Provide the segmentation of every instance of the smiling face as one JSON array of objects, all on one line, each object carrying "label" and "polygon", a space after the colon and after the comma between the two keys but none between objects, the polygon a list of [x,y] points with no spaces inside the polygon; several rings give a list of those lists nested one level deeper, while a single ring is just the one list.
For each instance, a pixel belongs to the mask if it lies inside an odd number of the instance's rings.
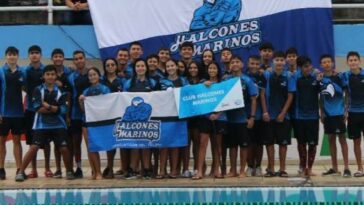
[{"label": "smiling face", "polygon": [[347,64],[349,67],[351,71],[356,71],[360,69],[360,62],[361,64],[360,58],[356,57],[358,56],[351,55],[353,56],[349,56],[347,59]]},{"label": "smiling face", "polygon": [[5,57],[6,58],[6,62],[9,64],[17,64],[18,58],[19,58],[18,54],[10,52],[8,52]]},{"label": "smiling face", "polygon": [[148,66],[150,71],[154,71],[157,70],[158,66],[158,62],[159,63],[157,58],[153,57],[151,59],[150,57],[147,61]]},{"label": "smiling face", "polygon": [[243,63],[240,59],[236,58],[232,59],[230,62],[230,66],[229,66],[231,71],[234,72],[241,72],[243,68]]},{"label": "smiling face", "polygon": [[166,63],[170,58],[170,54],[169,50],[160,50],[158,53],[159,59],[161,63]]},{"label": "smiling face", "polygon": [[129,52],[124,50],[120,50],[117,55],[117,60],[120,65],[126,65],[128,63],[129,59]]},{"label": "smiling face", "polygon": [[182,47],[180,53],[183,59],[192,59],[193,53],[193,49],[194,48],[190,47],[185,46],[187,47]]},{"label": "smiling face", "polygon": [[323,71],[326,71],[327,72],[332,70],[334,66],[334,64],[331,58],[329,57],[328,57],[321,59],[320,64],[321,68],[322,66]]},{"label": "smiling face", "polygon": [[95,70],[91,69],[88,71],[88,76],[89,82],[93,85],[95,85],[99,83],[100,77],[99,75]]},{"label": "smiling face", "polygon": [[210,65],[208,64],[212,63],[213,59],[213,54],[209,49],[208,51],[206,51],[203,53],[203,57],[202,55],[204,65]]},{"label": "smiling face", "polygon": [[30,62],[36,64],[34,63],[39,63],[41,59],[41,53],[38,51],[31,51],[29,54],[29,58]]},{"label": "smiling face", "polygon": [[82,53],[78,53],[74,55],[73,62],[77,69],[80,70],[84,69],[86,65],[86,62],[85,57]]},{"label": "smiling face", "polygon": [[139,45],[132,45],[130,48],[129,52],[130,54],[130,58],[133,60],[135,60],[139,58],[143,55],[143,50],[141,46]]},{"label": "smiling face", "polygon": [[62,54],[58,53],[57,53],[53,55],[52,58],[53,64],[56,66],[62,66],[64,61],[64,56]]},{"label": "smiling face", "polygon": [[260,52],[260,56],[261,56],[263,60],[268,61],[272,59],[273,55],[273,50],[271,49],[262,49]]},{"label": "smiling face", "polygon": [[147,71],[147,66],[145,62],[143,61],[137,61],[135,65],[135,71],[137,76],[145,76]]},{"label": "smiling face", "polygon": [[117,66],[114,60],[109,59],[109,61],[108,59],[105,63],[105,66],[107,74],[112,74],[116,73],[117,67]]},{"label": "smiling face", "polygon": [[166,69],[167,73],[169,76],[173,76],[177,75],[177,71],[178,69],[177,65],[174,61],[170,60],[168,61],[167,61],[166,65]]},{"label": "smiling face", "polygon": [[198,67],[196,63],[191,63],[188,69],[189,75],[192,77],[197,77],[198,75]]},{"label": "smiling face", "polygon": [[218,73],[219,71],[217,65],[214,63],[213,63],[208,66],[208,70],[207,71],[210,79],[212,78],[216,78],[218,77]]},{"label": "smiling face", "polygon": [[54,84],[57,78],[56,72],[54,71],[48,71],[44,73],[43,76],[44,82],[47,84]]},{"label": "smiling face", "polygon": [[284,68],[286,61],[285,63],[285,58],[283,57],[277,57],[273,59],[273,60],[275,71],[280,72],[282,72]]}]

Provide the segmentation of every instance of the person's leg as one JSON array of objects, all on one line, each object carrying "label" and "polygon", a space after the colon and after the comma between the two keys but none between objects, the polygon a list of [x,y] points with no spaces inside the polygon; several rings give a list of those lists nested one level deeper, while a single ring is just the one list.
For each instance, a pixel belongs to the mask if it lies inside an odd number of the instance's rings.
[{"label": "person's leg", "polygon": [[107,166],[105,170],[107,170],[107,173],[103,173],[103,177],[108,178],[109,178],[109,179],[114,177],[113,175],[114,159],[116,152],[115,148],[114,150],[108,151],[107,152]]},{"label": "person's leg", "polygon": [[307,160],[308,156],[307,149],[307,145],[303,143],[299,143],[298,145],[298,149],[300,160],[300,164],[301,162],[300,166],[303,170],[304,172],[307,168]]},{"label": "person's leg", "polygon": [[228,177],[236,177],[237,175],[237,158],[238,150],[238,146],[233,146],[235,147],[230,147],[229,155],[230,159],[230,171],[228,175]]},{"label": "person's leg", "polygon": [[0,169],[4,169],[5,160],[6,154],[6,141],[7,137],[5,136],[0,136]]},{"label": "person's leg", "polygon": [[166,175],[166,167],[168,155],[168,148],[161,148],[160,151],[160,167],[159,176],[156,177],[158,178],[164,178]]},{"label": "person's leg", "polygon": [[22,160],[23,162],[20,168],[19,173],[24,173],[24,172],[26,168],[32,160],[36,154],[39,148],[37,145],[30,145],[29,149],[25,155],[23,160]]},{"label": "person's leg", "polygon": [[348,155],[348,147],[346,139],[345,134],[340,134],[339,137],[339,142],[341,147],[342,153],[344,164],[344,169],[349,169],[349,165],[347,164],[349,164]]},{"label": "person's leg", "polygon": [[50,151],[51,153],[50,148],[51,150],[50,145],[51,144],[47,143],[44,145],[43,152],[44,150],[45,164],[45,176],[48,177],[53,177],[53,174],[50,169]]},{"label": "person's leg", "polygon": [[[82,127],[82,133],[84,134],[82,134],[84,138],[84,140],[86,144],[88,156],[88,160],[90,165],[91,171],[91,179],[96,179],[96,170],[94,162],[94,156],[90,151],[88,147],[89,147],[88,144],[88,133],[86,128],[84,127]],[[77,172],[76,170],[75,174],[76,176],[76,172]],[[79,169],[78,167],[77,169]]]},{"label": "person's leg", "polygon": [[144,177],[149,178],[151,177],[151,149],[143,149],[141,150],[142,154],[142,162],[144,169]]},{"label": "person's leg", "polygon": [[310,176],[315,176],[315,175],[312,170],[312,169],[315,159],[317,147],[316,145],[309,145],[308,152],[308,170],[307,175]]},{"label": "person's leg", "polygon": [[103,178],[102,176],[101,169],[100,156],[98,152],[91,152],[90,154],[92,158],[92,163],[93,163],[95,179],[98,180],[102,179]]},{"label": "person's leg", "polygon": [[336,135],[334,134],[329,134],[328,136],[329,142],[330,154],[331,158],[332,168],[335,172],[338,172],[337,155],[336,139]]},{"label": "person's leg", "polygon": [[361,137],[359,137],[353,140],[354,149],[354,152],[357,164],[358,170],[359,171],[363,172],[362,160],[361,157],[362,156],[361,149]]},{"label": "person's leg", "polygon": [[199,150],[198,157],[198,161],[197,163],[198,167],[197,171],[198,169],[197,175],[194,177],[196,178],[200,178],[204,177],[204,173],[203,168],[205,160],[207,147],[208,145],[209,138],[209,134],[205,133],[201,133],[200,136],[199,148],[197,149]]},{"label": "person's leg", "polygon": [[131,153],[130,149],[120,149],[121,165],[121,169],[124,174],[128,172],[128,170],[130,167],[130,151]]},{"label": "person's leg", "polygon": [[177,177],[178,176],[178,172],[177,168],[179,156],[179,148],[172,148],[170,149],[171,151],[171,172],[170,176],[173,178]]},{"label": "person's leg", "polygon": [[131,149],[131,155],[130,164],[130,168],[134,171],[132,172],[136,172],[138,169],[139,162],[141,158],[140,157],[140,149]]},{"label": "person's leg", "polygon": [[64,164],[65,167],[67,172],[73,172],[73,169],[71,165],[71,161],[72,159],[68,149],[66,146],[59,146],[61,147],[57,147],[59,152],[62,155]]},{"label": "person's leg", "polygon": [[246,167],[248,152],[248,147],[240,147],[240,172],[239,177],[246,177],[245,169]]},{"label": "person's leg", "polygon": [[[56,146],[55,145],[54,152],[55,160],[56,170],[55,175],[57,174],[61,174],[62,170],[61,165],[61,155],[60,148]],[[68,152],[69,157],[70,156],[70,152]]]},{"label": "person's leg", "polygon": [[22,152],[21,137],[22,136],[18,135],[13,134],[13,152],[16,163],[17,169],[21,169],[20,168],[22,164]]},{"label": "person's leg", "polygon": [[194,161],[193,168],[195,170],[197,170],[198,165],[198,161],[199,145],[199,130],[195,128],[193,128],[190,132],[193,148],[192,147],[193,153],[193,157]]},{"label": "person's leg", "polygon": [[279,145],[279,154],[280,168],[280,172],[285,172],[286,170],[286,159],[287,149],[287,145]]},{"label": "person's leg", "polygon": [[268,144],[270,145],[266,145],[267,156],[268,160],[268,167],[267,165],[268,171],[275,173],[274,172],[274,151],[275,153],[274,148],[274,144]]}]

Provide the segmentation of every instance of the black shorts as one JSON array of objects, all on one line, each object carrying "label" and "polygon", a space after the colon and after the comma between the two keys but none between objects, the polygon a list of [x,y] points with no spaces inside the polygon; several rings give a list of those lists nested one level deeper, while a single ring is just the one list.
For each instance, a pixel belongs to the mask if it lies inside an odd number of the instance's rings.
[{"label": "black shorts", "polygon": [[59,147],[63,146],[67,146],[67,140],[66,142],[67,136],[67,131],[64,129],[46,129],[44,130],[35,130],[34,133],[33,140],[32,144],[42,147],[47,144],[53,141],[56,146]]},{"label": "black shorts", "polygon": [[32,144],[33,136],[33,127],[35,112],[34,112],[27,110],[25,112],[25,129],[26,143],[27,145],[31,145]]},{"label": "black shorts", "polygon": [[348,123],[347,127],[348,133],[350,139],[356,139],[361,137],[364,132],[364,113],[349,113],[348,118]]},{"label": "black shorts", "polygon": [[199,129],[199,126],[200,122],[198,122],[202,119],[199,117],[191,117],[193,118],[189,118],[187,122],[188,124],[188,129]]},{"label": "black shorts", "polygon": [[296,120],[296,127],[295,125],[296,133],[296,137],[299,144],[318,145],[319,131],[319,121],[318,119],[316,120]]},{"label": "black shorts", "polygon": [[82,133],[82,128],[84,125],[83,121],[81,120],[71,120],[71,124],[69,130],[69,134],[72,135],[80,135],[81,137]]},{"label": "black shorts", "polygon": [[297,122],[296,124],[296,119],[290,119],[290,121],[291,127],[290,125],[291,129],[290,127],[290,132],[293,133],[293,136],[291,137],[296,138],[297,133],[296,132],[297,128],[296,130],[296,126]]},{"label": "black shorts", "polygon": [[344,120],[344,116],[330,116],[324,118],[324,128],[325,134],[333,134],[337,135],[338,134],[342,134],[346,133],[346,126]]},{"label": "black shorts", "polygon": [[20,135],[24,133],[24,118],[20,117],[13,117],[15,118],[9,117],[4,117],[3,119],[2,117],[2,122],[0,125],[0,136],[7,137],[10,131],[12,135]]},{"label": "black shorts", "polygon": [[254,127],[250,129],[248,129],[249,136],[250,140],[250,142],[257,145],[262,145],[263,143],[262,137],[266,134],[264,131],[265,128],[263,122],[260,120],[256,120],[254,123]]},{"label": "black shorts", "polygon": [[282,145],[290,145],[291,143],[291,127],[290,122],[289,120],[285,120],[282,122],[278,122],[274,120],[269,121],[271,122],[263,122],[264,129],[263,127],[262,129],[266,132],[263,136],[262,141],[264,145],[271,145],[275,144]]},{"label": "black shorts", "polygon": [[224,140],[226,147],[230,148],[239,146],[242,147],[248,147],[250,142],[247,125],[247,123],[229,123],[227,124],[227,128],[228,134],[226,135],[226,139],[224,139]]},{"label": "black shorts", "polygon": [[199,125],[199,129],[200,133],[211,134],[223,134],[225,129],[225,123],[221,121],[212,121],[205,118],[200,118]]}]

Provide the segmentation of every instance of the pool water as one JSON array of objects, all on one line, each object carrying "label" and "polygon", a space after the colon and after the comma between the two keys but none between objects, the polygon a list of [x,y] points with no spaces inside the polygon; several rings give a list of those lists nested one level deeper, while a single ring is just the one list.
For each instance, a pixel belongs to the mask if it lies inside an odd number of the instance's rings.
[{"label": "pool water", "polygon": [[200,204],[207,205],[211,204],[262,205],[307,205],[312,204],[329,205],[364,204],[364,188],[360,187],[304,187],[300,188],[296,187],[265,187],[263,188],[131,188],[109,189],[47,189],[13,190],[0,190],[0,204],[133,204],[131,205],[144,204],[156,205],[165,204],[171,205],[182,204]]}]

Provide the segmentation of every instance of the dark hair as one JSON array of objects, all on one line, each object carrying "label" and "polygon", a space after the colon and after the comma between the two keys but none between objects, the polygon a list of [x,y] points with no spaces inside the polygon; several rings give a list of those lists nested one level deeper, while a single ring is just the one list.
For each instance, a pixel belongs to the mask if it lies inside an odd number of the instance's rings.
[{"label": "dark hair", "polygon": [[201,76],[201,73],[202,75],[201,69],[198,63],[199,62],[193,61],[192,61],[187,65],[186,72],[186,76],[188,79],[192,78],[192,77],[189,72],[189,70],[192,64],[195,64],[197,67],[198,72],[197,76],[200,80]]},{"label": "dark hair", "polygon": [[346,57],[348,61],[349,57],[354,56],[358,57],[360,60],[360,54],[356,51],[350,51],[346,54],[348,55]]},{"label": "dark hair", "polygon": [[43,75],[47,72],[53,72],[57,73],[57,70],[55,66],[51,64],[50,65],[46,65],[44,68],[42,73]]},{"label": "dark hair", "polygon": [[140,58],[139,58],[137,59],[136,59],[132,66],[133,66],[133,78],[135,79],[137,75],[136,72],[136,65],[137,63],[142,61],[143,62],[145,63],[146,69],[146,74],[145,72],[146,77],[150,78],[149,77],[149,68],[147,63],[144,59]]},{"label": "dark hair", "polygon": [[212,54],[212,61],[215,61],[215,58],[214,53],[211,49],[207,49],[203,51],[201,57],[201,62],[203,62],[203,57],[206,52],[211,52]]},{"label": "dark hair", "polygon": [[281,51],[276,51],[275,53],[274,51],[273,58],[273,59],[276,58],[285,58],[285,53]]},{"label": "dark hair", "polygon": [[241,61],[242,62],[243,62],[242,58],[236,55],[233,55],[231,58],[231,62],[233,59],[237,59]]},{"label": "dark hair", "polygon": [[19,55],[19,51],[16,47],[12,46],[8,47],[5,51],[5,55],[10,54]]},{"label": "dark hair", "polygon": [[264,42],[266,43],[261,44],[259,48],[260,51],[264,49],[269,49],[273,51],[274,51],[274,49],[273,44],[269,42]]},{"label": "dark hair", "polygon": [[166,51],[171,52],[169,51],[171,50],[166,47],[162,47],[158,50],[158,54],[160,51]]},{"label": "dark hair", "polygon": [[194,44],[193,43],[189,41],[186,41],[181,44],[180,45],[179,49],[182,50],[182,48],[187,47],[193,48],[191,49],[194,50]]},{"label": "dark hair", "polygon": [[298,55],[298,52],[296,48],[292,47],[291,47],[287,49],[285,53],[285,57],[286,57],[290,54],[294,54]]},{"label": "dark hair", "polygon": [[[107,65],[106,67],[106,63],[108,60],[112,60],[115,64],[117,68],[118,64],[118,63],[116,59],[112,58],[108,58],[104,60],[103,63],[104,74],[106,77],[107,72],[106,69]],[[115,71],[117,74],[117,69]]]},{"label": "dark hair", "polygon": [[33,45],[29,47],[28,52],[29,53],[33,52],[37,52],[42,53],[42,52],[41,48],[37,45]]},{"label": "dark hair", "polygon": [[59,48],[56,48],[52,51],[51,56],[52,57],[57,54],[59,54],[63,56],[64,56],[64,51],[63,50]]},{"label": "dark hair", "polygon": [[216,65],[216,66],[218,70],[217,79],[218,77],[218,82],[220,82],[222,77],[221,74],[221,69],[219,65],[219,64],[214,61],[212,62],[209,64],[208,64],[206,68],[207,68],[206,70],[208,78],[209,80],[210,76],[208,74],[208,69],[211,65]]},{"label": "dark hair", "polygon": [[138,41],[133,41],[135,42],[131,42],[129,46],[129,50],[132,46],[136,45],[137,46],[143,47],[142,44]]},{"label": "dark hair", "polygon": [[332,62],[333,60],[334,62],[334,58],[329,54],[324,54],[320,56],[319,62],[321,63],[321,61],[325,58],[330,58]]},{"label": "dark hair", "polygon": [[157,59],[158,63],[159,61],[159,56],[155,54],[150,54],[152,55],[149,55],[146,59],[147,62],[148,60],[153,58]]},{"label": "dark hair", "polygon": [[230,48],[226,47],[225,47],[221,50],[221,54],[223,51],[230,51],[228,52],[232,53],[232,50]]},{"label": "dark hair", "polygon": [[[181,60],[178,60],[177,63],[178,71],[178,75],[182,76],[186,76],[187,75],[187,71],[188,69],[186,63]],[[183,72],[184,73],[180,73],[179,67],[178,64],[181,63],[182,63],[185,69]]]},{"label": "dark hair", "polygon": [[[174,62],[177,67],[177,75],[179,75],[178,66],[178,61],[174,59],[170,59],[167,61],[165,62],[168,63],[170,61]],[[167,77],[169,75],[167,71],[166,73]]]},{"label": "dark hair", "polygon": [[118,49],[117,53],[119,53],[121,51],[128,52],[129,54],[129,50],[126,48],[121,48],[119,49]]},{"label": "dark hair", "polygon": [[312,62],[310,58],[306,56],[299,56],[297,59],[297,66],[300,67],[301,67],[307,64],[311,64]]},{"label": "dark hair", "polygon": [[248,59],[249,60],[253,60],[260,61],[261,59],[259,55],[250,55]]},{"label": "dark hair", "polygon": [[94,71],[99,75],[97,76],[101,77],[101,74],[98,68],[94,67],[90,67],[87,72],[87,76],[88,75],[90,71]]},{"label": "dark hair", "polygon": [[75,50],[73,53],[73,57],[74,56],[78,54],[82,54],[84,58],[85,56],[85,55],[84,51],[79,50]]}]

